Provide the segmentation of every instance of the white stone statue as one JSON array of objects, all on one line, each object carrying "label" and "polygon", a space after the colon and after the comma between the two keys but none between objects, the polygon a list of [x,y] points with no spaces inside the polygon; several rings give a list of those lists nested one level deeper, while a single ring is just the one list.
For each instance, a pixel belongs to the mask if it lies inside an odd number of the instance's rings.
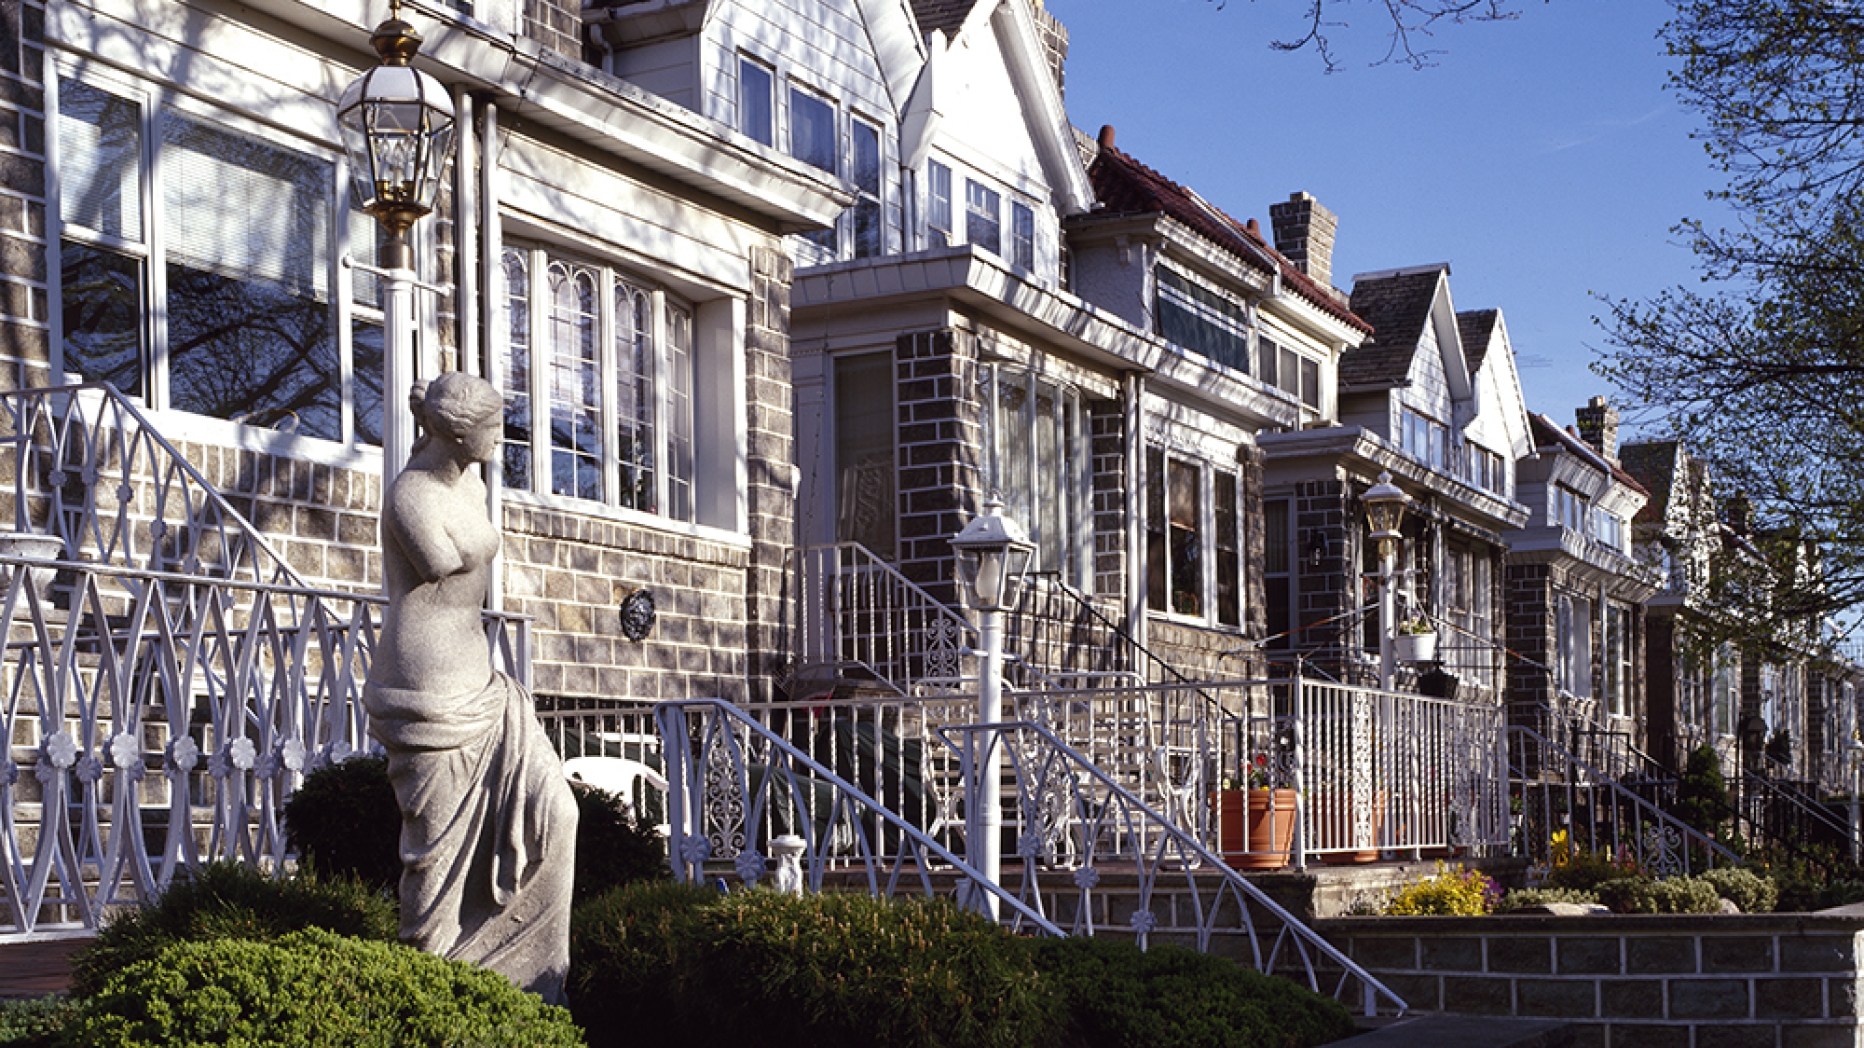
[{"label": "white stone statue", "polygon": [[556,755],[535,718],[531,696],[506,674],[493,672],[482,612],[501,535],[486,517],[486,487],[470,466],[493,461],[500,439],[502,400],[489,382],[450,371],[416,393],[416,420],[427,430],[387,493],[381,529],[388,604],[364,693],[372,734],[387,750],[390,776],[402,814],[401,939],[426,951],[493,969],[552,1003],[561,1003],[566,973],[577,808]]}]

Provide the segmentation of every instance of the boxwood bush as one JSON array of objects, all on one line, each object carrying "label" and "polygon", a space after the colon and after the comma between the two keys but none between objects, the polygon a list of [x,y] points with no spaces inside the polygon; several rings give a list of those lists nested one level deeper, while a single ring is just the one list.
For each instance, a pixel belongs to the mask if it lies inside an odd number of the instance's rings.
[{"label": "boxwood bush", "polygon": [[1765,913],[1774,911],[1779,895],[1779,887],[1772,879],[1759,876],[1750,870],[1737,867],[1724,867],[1706,871],[1698,877],[1713,886],[1721,898],[1731,901],[1744,913]]},{"label": "boxwood bush", "polygon": [[1648,877],[1635,876],[1601,882],[1594,889],[1600,901],[1614,912],[1622,914],[1702,914],[1719,912],[1721,898],[1714,885],[1705,880],[1689,877],[1654,880]]},{"label": "boxwood bush", "polygon": [[67,998],[53,996],[37,999],[0,1000],[0,1048],[55,1048],[61,1031],[70,1020],[76,1008],[76,1003]]},{"label": "boxwood bush", "polygon": [[1595,891],[1569,888],[1537,888],[1533,889],[1517,889],[1508,891],[1496,905],[1495,913],[1509,913],[1529,907],[1555,903],[1574,904],[1599,904],[1599,898]]},{"label": "boxwood bush", "polygon": [[1163,943],[1143,952],[1131,943],[1095,938],[1044,939],[1034,944],[1038,966],[1051,980],[1061,998],[1066,1021],[1055,1042],[1074,1048],[1120,1048],[1143,1045],[1169,1045],[1175,1048],[1297,1048],[1334,1041],[1357,1032],[1347,1007],[1286,980],[1246,969],[1232,961]]},{"label": "boxwood bush", "polygon": [[306,1048],[416,1048],[469,1045],[479,1048],[574,1048],[584,1043],[568,1013],[516,988],[500,974],[396,944],[348,938],[312,928],[266,942],[231,939],[176,943],[111,975],[96,994],[85,999],[65,1031],[65,1044],[149,1048],[202,1044],[302,1046]]},{"label": "boxwood bush", "polygon": [[357,880],[303,875],[279,880],[240,864],[218,863],[205,866],[192,879],[179,879],[152,904],[120,913],[105,924],[96,940],[77,954],[73,962],[73,991],[81,996],[98,992],[109,976],[137,962],[151,958],[175,942],[226,939],[270,940],[298,930],[312,927],[366,939],[394,941],[399,933],[396,902]]},{"label": "boxwood bush", "polygon": [[784,896],[764,889],[724,896],[710,889],[668,883],[631,885],[578,908],[572,932],[571,1007],[596,1048],[671,1040],[691,1043],[950,1048],[1100,1048],[1157,1044],[1185,1048],[1298,1048],[1348,1036],[1354,1027],[1344,1007],[1289,982],[1245,970],[1231,961],[1161,945],[1146,953],[1131,944],[1101,939],[1033,940],[1016,936],[977,915],[938,900],[885,901],[850,895]]}]

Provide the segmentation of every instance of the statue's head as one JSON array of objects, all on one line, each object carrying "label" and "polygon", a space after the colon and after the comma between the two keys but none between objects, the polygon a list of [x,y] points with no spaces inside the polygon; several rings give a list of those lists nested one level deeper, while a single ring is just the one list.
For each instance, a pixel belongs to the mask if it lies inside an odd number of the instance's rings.
[{"label": "statue's head", "polygon": [[503,406],[503,400],[494,387],[484,379],[463,372],[452,371],[442,373],[427,384],[422,411],[417,414],[421,422],[437,435],[458,441],[474,430],[498,419]]}]

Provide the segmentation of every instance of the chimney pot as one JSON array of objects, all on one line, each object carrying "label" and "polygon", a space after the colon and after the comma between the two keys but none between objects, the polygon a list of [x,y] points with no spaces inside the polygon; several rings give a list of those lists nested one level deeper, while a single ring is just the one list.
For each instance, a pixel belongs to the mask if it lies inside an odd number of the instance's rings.
[{"label": "chimney pot", "polygon": [[1115,148],[1116,131],[1113,125],[1107,124],[1100,129],[1098,137],[1098,144],[1103,149],[1111,149]]}]

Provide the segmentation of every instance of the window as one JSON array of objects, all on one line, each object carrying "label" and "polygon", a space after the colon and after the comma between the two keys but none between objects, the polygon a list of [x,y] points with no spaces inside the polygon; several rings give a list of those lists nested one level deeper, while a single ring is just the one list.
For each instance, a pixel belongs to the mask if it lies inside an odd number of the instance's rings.
[{"label": "window", "polygon": [[1478,489],[1505,496],[1507,492],[1507,482],[1505,464],[1502,456],[1478,445],[1472,443],[1465,446],[1466,475],[1462,478]]},{"label": "window", "polygon": [[1715,653],[1712,675],[1712,730],[1719,735],[1733,735],[1735,731],[1736,700],[1738,689],[1739,665],[1732,645],[1724,642]]},{"label": "window", "polygon": [[1019,202],[1012,202],[1012,266],[1025,270],[1033,270],[1035,262],[1035,235],[1034,214],[1031,208]]},{"label": "window", "polygon": [[1258,336],[1258,356],[1262,366],[1262,376],[1265,382],[1295,396],[1303,406],[1316,411],[1320,409],[1320,380],[1319,363],[1265,337]]},{"label": "window", "polygon": [[1449,434],[1447,427],[1408,406],[1401,407],[1399,442],[1401,449],[1425,465],[1441,471],[1448,471]]},{"label": "window", "polygon": [[1295,553],[1290,518],[1290,502],[1284,499],[1264,501],[1264,566],[1267,614],[1268,647],[1274,650],[1285,650],[1290,647],[1290,637],[1282,636],[1292,629],[1293,567]]},{"label": "window", "polygon": [[1602,544],[1614,550],[1624,552],[1624,533],[1623,518],[1602,509],[1594,509],[1593,514],[1593,535]]},{"label": "window", "polygon": [[928,164],[927,186],[928,190],[927,229],[928,247],[947,247],[951,241],[952,229],[952,207],[951,174],[949,168],[935,160],[930,160]]},{"label": "window", "polygon": [[993,364],[980,369],[985,401],[986,486],[999,492],[1005,503],[1003,513],[1025,523],[1039,553],[1030,570],[1057,571],[1072,585],[1087,586],[1091,577],[1093,543],[1092,524],[1091,462],[1084,403],[1078,390],[1031,373],[1028,369],[1012,364]]},{"label": "window", "polygon": [[1610,715],[1622,717],[1632,716],[1631,693],[1635,679],[1633,672],[1634,640],[1632,613],[1630,608],[1616,604],[1607,604],[1605,618],[1605,651],[1604,674],[1606,708]]},{"label": "window", "polygon": [[[504,366],[506,395],[504,481],[507,487],[594,501],[686,521],[693,520],[692,314],[643,283],[606,266],[567,257],[543,247],[507,243],[502,257],[510,327]],[[541,392],[535,385],[539,375],[547,385]]]},{"label": "window", "polygon": [[[832,174],[839,174],[836,110],[829,102],[798,87],[792,87],[790,94],[790,152],[795,158]],[[804,234],[805,239],[832,253],[838,250],[837,229],[833,226],[825,230]]]},{"label": "window", "polygon": [[1565,485],[1555,484],[1553,491],[1553,503],[1554,523],[1582,535],[1585,533],[1588,510],[1588,501],[1585,496]]},{"label": "window", "polygon": [[1159,335],[1174,345],[1246,374],[1250,373],[1248,335],[1250,328],[1247,311],[1241,304],[1173,269],[1160,266],[1155,269],[1157,323]]},{"label": "window", "polygon": [[1444,582],[1447,603],[1444,614],[1452,628],[1440,641],[1440,650],[1449,670],[1464,678],[1473,686],[1487,687],[1493,683],[1495,666],[1493,602],[1493,577],[1492,560],[1487,550],[1479,546],[1450,543]]},{"label": "window", "polygon": [[997,192],[967,178],[966,185],[966,238],[968,242],[996,254],[1001,254],[1000,215],[1000,198]]},{"label": "window", "polygon": [[1188,617],[1209,619],[1222,626],[1241,626],[1240,514],[1237,473],[1151,447],[1147,451],[1147,510],[1148,608]]},{"label": "window", "polygon": [[738,101],[739,130],[748,137],[766,146],[774,144],[773,99],[773,79],[771,71],[763,65],[749,58],[741,56],[739,62]]},{"label": "window", "polygon": [[[61,367],[88,380],[106,380],[156,406],[333,440],[379,440],[380,338],[338,329],[339,298],[349,291],[332,277],[338,237],[334,216],[342,193],[335,161],[245,134],[174,106],[147,107],[139,99],[72,77],[60,77],[55,140],[60,177]],[[353,371],[352,395],[345,397],[345,374]],[[145,214],[144,200],[154,201],[155,214]],[[144,163],[152,146],[157,163]]]},{"label": "window", "polygon": [[852,166],[851,177],[858,194],[853,210],[853,250],[856,258],[877,256],[883,253],[883,225],[880,133],[878,127],[857,119],[852,122]]},{"label": "window", "polygon": [[896,491],[894,373],[893,357],[888,352],[836,358],[834,376],[835,465],[837,484],[838,540],[856,542],[885,559],[892,560],[896,554]]},{"label": "window", "polygon": [[1592,603],[1586,599],[1562,595],[1557,606],[1556,626],[1557,634],[1557,662],[1560,673],[1560,688],[1576,698],[1587,699],[1592,698]]}]

